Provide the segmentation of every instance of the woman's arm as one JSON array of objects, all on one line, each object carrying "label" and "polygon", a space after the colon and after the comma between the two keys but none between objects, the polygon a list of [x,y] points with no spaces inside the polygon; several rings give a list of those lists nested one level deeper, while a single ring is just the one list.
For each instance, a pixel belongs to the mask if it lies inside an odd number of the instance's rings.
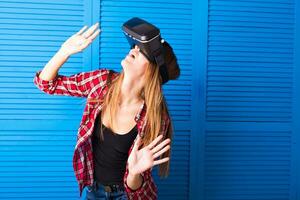
[{"label": "woman's arm", "polygon": [[153,200],[157,199],[157,188],[152,177],[151,172],[153,166],[169,161],[169,157],[158,159],[163,153],[170,149],[170,139],[168,138],[159,143],[158,142],[162,140],[166,134],[170,121],[168,117],[164,118],[161,131],[158,137],[155,139],[148,145],[139,150],[137,149],[140,145],[141,139],[139,135],[137,137],[132,148],[129,151],[129,156],[124,177],[123,180],[128,199],[133,199]]},{"label": "woman's arm", "polygon": [[143,178],[141,174],[131,174],[129,173],[127,177],[127,184],[129,188],[130,186],[131,190],[136,190],[141,187],[143,182]]},{"label": "woman's arm", "polygon": [[106,82],[110,69],[101,68],[103,69],[98,69],[91,71],[86,72],[82,72],[68,76],[61,75],[57,74],[55,78],[50,80],[45,80],[41,79],[39,75],[42,71],[37,71],[33,81],[36,86],[42,91],[48,94],[55,95],[61,95],[81,97],[87,97],[94,86],[98,85],[101,86],[105,85],[105,80]]},{"label": "woman's arm", "polygon": [[97,29],[99,24],[97,23],[92,26],[85,32],[83,31],[88,27],[86,26],[85,26],[80,30],[65,41],[61,46],[59,50],[49,61],[45,66],[40,74],[40,78],[47,81],[52,80],[56,77],[59,69],[67,60],[71,55],[75,54],[84,50],[96,37],[99,33],[101,29]]},{"label": "woman's arm", "polygon": [[86,83],[89,81],[85,79],[91,80],[94,74],[91,72],[84,72],[75,74],[68,77],[67,76],[59,75],[58,72],[60,68],[68,59],[72,55],[81,51],[87,47],[99,33],[100,29],[96,30],[98,26],[98,23],[96,23],[85,32],[82,32],[85,30],[86,26],[66,40],[61,46],[59,50],[48,62],[43,69],[36,72],[34,79],[34,84],[40,89],[45,92],[49,94],[57,94],[74,96],[78,96],[82,97],[87,95],[87,88]]},{"label": "woman's arm", "polygon": [[70,56],[70,55],[60,49],[60,50],[56,52],[56,53],[48,62],[43,69],[39,75],[39,79],[40,78],[47,81],[52,80],[56,77],[61,66],[67,61]]},{"label": "woman's arm", "polygon": [[139,174],[139,175],[142,179],[142,183],[140,184],[138,188],[135,189],[128,185],[131,181],[129,175],[129,171],[127,167],[125,172],[124,179],[124,183],[125,189],[128,199],[133,200],[139,199],[148,200],[156,200],[157,198],[157,188],[152,177],[151,172],[152,169],[149,169]]}]

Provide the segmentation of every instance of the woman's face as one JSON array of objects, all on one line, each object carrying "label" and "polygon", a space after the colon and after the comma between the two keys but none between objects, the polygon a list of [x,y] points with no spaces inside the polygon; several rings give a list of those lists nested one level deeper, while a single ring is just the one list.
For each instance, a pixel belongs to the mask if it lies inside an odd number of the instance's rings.
[{"label": "woman's face", "polygon": [[129,51],[129,52],[125,58],[121,61],[121,64],[123,68],[125,74],[129,75],[131,77],[142,77],[144,74],[149,63],[149,62],[145,56],[138,50],[140,50],[138,46],[136,44],[135,47]]}]

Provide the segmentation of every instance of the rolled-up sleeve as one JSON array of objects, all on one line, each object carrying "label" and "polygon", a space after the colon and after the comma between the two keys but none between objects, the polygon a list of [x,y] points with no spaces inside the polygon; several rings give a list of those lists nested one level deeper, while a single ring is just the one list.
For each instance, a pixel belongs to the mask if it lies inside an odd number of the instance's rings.
[{"label": "rolled-up sleeve", "polygon": [[40,78],[40,74],[42,70],[40,70],[36,72],[34,77],[33,82],[40,90],[48,94],[57,95],[61,95],[81,97],[87,97],[92,87],[96,85],[97,84],[103,84],[102,82],[106,80],[104,76],[108,74],[109,70],[107,69],[99,69],[91,71],[78,73],[68,76],[57,74],[55,78],[51,80],[44,80]]},{"label": "rolled-up sleeve", "polygon": [[151,170],[150,169],[142,173],[141,174],[141,175],[143,179],[142,185],[138,188],[134,190],[130,188],[127,184],[127,179],[129,171],[126,169],[123,181],[124,181],[125,190],[127,195],[128,199],[133,200],[156,200],[157,198],[157,187],[155,184],[151,174]]}]

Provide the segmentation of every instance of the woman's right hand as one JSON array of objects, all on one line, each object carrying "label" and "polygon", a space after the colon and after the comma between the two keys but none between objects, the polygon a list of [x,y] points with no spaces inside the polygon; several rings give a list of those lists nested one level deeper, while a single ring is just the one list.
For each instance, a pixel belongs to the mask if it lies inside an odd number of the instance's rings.
[{"label": "woman's right hand", "polygon": [[97,36],[100,32],[99,25],[99,23],[97,22],[88,29],[86,31],[87,26],[85,26],[80,30],[65,41],[61,46],[59,50],[62,54],[69,56],[76,53],[81,52],[90,44],[92,43],[92,42]]}]

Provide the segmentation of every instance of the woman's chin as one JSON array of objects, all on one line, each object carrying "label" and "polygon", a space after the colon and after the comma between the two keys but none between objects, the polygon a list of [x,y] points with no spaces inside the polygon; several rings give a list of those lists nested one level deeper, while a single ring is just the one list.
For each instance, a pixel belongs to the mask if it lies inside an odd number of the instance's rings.
[{"label": "woman's chin", "polygon": [[124,58],[121,62],[121,66],[124,68],[128,67],[130,63],[125,59]]},{"label": "woman's chin", "polygon": [[122,60],[120,64],[121,64],[122,68],[126,67],[124,65],[124,60]]}]

